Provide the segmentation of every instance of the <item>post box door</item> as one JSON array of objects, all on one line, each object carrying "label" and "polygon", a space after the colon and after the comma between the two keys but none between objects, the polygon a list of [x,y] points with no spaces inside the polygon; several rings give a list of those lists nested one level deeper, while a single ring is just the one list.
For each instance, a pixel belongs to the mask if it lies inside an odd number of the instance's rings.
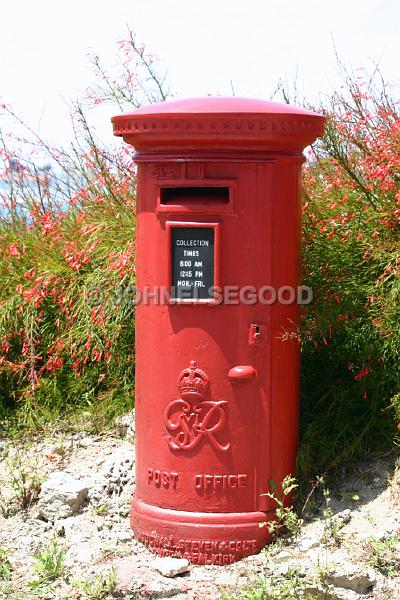
[{"label": "post box door", "polygon": [[[271,307],[255,303],[243,303],[240,293],[249,296],[250,288],[257,289],[269,281],[270,256],[268,183],[269,177],[268,165],[243,164],[211,166],[212,172],[226,174],[216,187],[210,181],[200,186],[153,183],[142,195],[139,236],[155,231],[155,245],[146,257],[140,257],[146,277],[145,285],[162,285],[173,290],[171,299],[162,306],[138,306],[138,310],[146,310],[146,332],[139,332],[137,358],[138,388],[137,409],[154,418],[147,418],[148,431],[137,435],[148,438],[138,444],[138,452],[153,459],[146,461],[138,481],[140,497],[146,502],[171,508],[179,505],[185,510],[205,512],[223,511],[228,512],[267,510],[269,502],[265,494],[268,488],[269,466],[270,384],[268,323]],[[246,210],[248,191],[263,185],[266,191],[252,211]],[[140,394],[140,379],[148,364],[152,365],[152,400],[148,383]],[[168,351],[157,354],[160,339],[168,339]],[[226,188],[234,191],[235,198],[226,196]],[[207,292],[211,284],[217,288],[217,294]],[[153,210],[146,210],[146,206],[151,198]],[[146,417],[138,413],[143,428]],[[152,262],[152,269],[145,270],[147,262]],[[226,176],[235,174],[234,184]],[[155,259],[157,250],[164,259]],[[156,201],[160,210],[154,211]]]}]

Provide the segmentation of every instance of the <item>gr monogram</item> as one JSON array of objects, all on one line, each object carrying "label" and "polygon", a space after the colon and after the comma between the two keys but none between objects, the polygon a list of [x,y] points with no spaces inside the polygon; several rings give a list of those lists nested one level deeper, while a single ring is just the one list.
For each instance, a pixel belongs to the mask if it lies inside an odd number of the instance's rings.
[{"label": "gr monogram", "polygon": [[164,421],[168,434],[168,443],[171,449],[178,450],[189,450],[195,448],[202,439],[207,439],[216,450],[225,451],[229,449],[230,442],[224,444],[219,440],[219,435],[224,429],[226,422],[225,406],[227,402],[223,400],[216,401],[206,400],[209,387],[209,379],[206,373],[196,366],[195,361],[191,361],[190,365],[179,374],[178,381],[178,386],[181,397],[170,402],[164,410]]}]

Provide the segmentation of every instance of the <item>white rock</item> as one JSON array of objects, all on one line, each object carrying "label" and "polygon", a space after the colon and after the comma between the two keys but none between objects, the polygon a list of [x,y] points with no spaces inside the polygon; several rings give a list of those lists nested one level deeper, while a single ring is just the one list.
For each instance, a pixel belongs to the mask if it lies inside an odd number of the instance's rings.
[{"label": "white rock", "polygon": [[101,552],[101,544],[100,540],[92,540],[89,542],[84,542],[77,544],[66,553],[65,562],[67,566],[71,567],[78,563],[86,564],[91,563],[98,558]]},{"label": "white rock", "polygon": [[133,443],[135,438],[135,424],[134,411],[120,416],[115,420],[115,424],[117,433],[120,437],[126,437],[129,442]]},{"label": "white rock", "polygon": [[381,527],[374,532],[373,537],[379,540],[385,540],[390,538],[396,535],[398,531],[398,524],[396,520],[392,519],[386,519],[384,526],[385,527]]},{"label": "white rock", "polygon": [[130,500],[133,492],[132,486],[135,479],[134,462],[134,454],[133,450],[122,449],[116,452],[110,457],[106,459],[101,467],[100,472],[94,475],[91,480],[92,486],[89,492],[89,499],[92,504],[97,505],[104,504],[116,498],[119,498],[120,508],[129,511]]},{"label": "white rock", "polygon": [[152,598],[167,598],[175,596],[184,590],[183,582],[177,581],[172,582],[167,579],[157,579],[149,582],[145,587],[145,593],[147,597]]},{"label": "white rock", "polygon": [[276,565],[274,570],[280,575],[285,576],[286,576],[291,569],[293,569],[293,564],[288,562],[284,562]]},{"label": "white rock", "polygon": [[338,600],[359,600],[361,599],[360,595],[353,591],[348,589],[338,588],[331,589],[329,593],[320,586],[314,584],[306,583],[303,590],[303,594],[307,594],[307,598],[310,597],[310,600],[314,597],[319,598],[324,598]]},{"label": "white rock", "polygon": [[114,536],[118,541],[123,542],[131,541],[133,536],[133,535],[132,531],[116,531],[118,532],[114,532]]},{"label": "white rock", "polygon": [[347,589],[358,593],[359,594],[366,594],[373,588],[376,583],[376,577],[375,572],[371,569],[365,570],[355,565],[348,564],[346,565],[338,566],[327,578],[329,583],[336,587]]},{"label": "white rock", "polygon": [[152,561],[152,567],[165,577],[171,578],[183,573],[189,571],[189,561],[185,559],[174,558],[170,557],[160,557]]},{"label": "white rock", "polygon": [[75,563],[87,564],[98,558],[101,552],[102,545],[96,522],[94,518],[87,515],[79,515],[58,521],[55,525],[59,532],[63,531],[68,548],[66,555],[65,560],[67,566],[74,566]]},{"label": "white rock", "polygon": [[294,553],[286,550],[282,551],[281,551],[273,558],[274,562],[279,562],[288,561],[294,558]]},{"label": "white rock", "polygon": [[340,565],[345,564],[347,564],[349,560],[349,555],[344,550],[340,549],[336,550],[332,548],[329,552],[329,565],[333,565],[332,566],[333,569],[340,570]]},{"label": "white rock", "polygon": [[75,479],[65,472],[58,471],[51,474],[49,478],[41,486],[41,490],[38,503],[38,513],[40,517],[48,521],[54,521],[68,517],[76,513],[81,507],[87,498],[88,492],[88,486],[86,482]]},{"label": "white rock", "polygon": [[339,512],[332,516],[331,520],[336,526],[336,524],[340,527],[341,527],[347,524],[351,521],[352,515],[350,509],[346,509],[340,512]]},{"label": "white rock", "polygon": [[79,447],[86,448],[90,446],[94,443],[94,441],[91,437],[87,436],[77,441],[77,444]]},{"label": "white rock", "polygon": [[316,547],[319,544],[320,540],[318,536],[314,534],[303,534],[297,541],[295,545],[295,547],[299,550],[303,552],[305,552],[312,548]]},{"label": "white rock", "polygon": [[143,563],[137,561],[132,557],[114,560],[110,565],[116,569],[117,575],[117,586],[116,591],[123,594],[123,598],[129,591],[128,598],[132,595],[136,598],[162,598],[173,597],[186,591],[186,582],[182,579],[172,579],[164,577],[153,571],[145,559]]},{"label": "white rock", "polygon": [[[361,596],[357,593],[349,589],[338,588],[334,588],[333,596],[331,596],[332,599],[332,597],[336,600],[362,600],[360,599],[364,596]],[[323,590],[320,590],[320,594],[323,593]]]}]

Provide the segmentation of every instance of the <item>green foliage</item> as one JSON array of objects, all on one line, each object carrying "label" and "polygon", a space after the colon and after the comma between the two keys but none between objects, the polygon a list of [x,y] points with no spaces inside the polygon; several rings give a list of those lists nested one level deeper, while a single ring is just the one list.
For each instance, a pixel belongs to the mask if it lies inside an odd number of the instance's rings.
[{"label": "green foliage", "polygon": [[8,456],[5,462],[7,472],[9,476],[8,483],[11,487],[13,494],[12,501],[16,502],[18,508],[25,509],[29,508],[37,499],[39,495],[41,486],[41,478],[38,474],[34,463],[23,453],[16,453]]},{"label": "green foliage", "polygon": [[[101,414],[105,405],[115,404],[115,413],[129,407],[134,377],[134,337],[133,304],[122,294],[134,281],[134,274],[121,275],[121,269],[110,266],[110,257],[117,252],[119,257],[132,244],[135,222],[130,208],[122,208],[104,197],[104,204],[83,206],[78,211],[72,207],[59,226],[57,235],[65,238],[63,242],[43,239],[41,232],[20,231],[25,247],[23,270],[35,269],[36,281],[46,277],[49,281],[45,290],[39,288],[36,299],[25,300],[33,283],[27,283],[22,292],[18,290],[19,282],[25,280],[20,268],[11,269],[2,261],[0,268],[0,280],[7,278],[8,286],[3,286],[2,294],[6,304],[0,312],[0,336],[13,340],[6,356],[11,370],[0,372],[0,379],[4,379],[0,394],[3,401],[3,416],[14,404],[20,426],[38,428],[62,412],[66,405]],[[85,249],[93,244],[92,235],[86,240],[81,229],[96,228],[98,241],[90,269],[87,265],[80,271],[73,271],[63,259],[63,247],[72,245],[80,236],[79,246]],[[79,226],[76,221],[82,214],[84,225]]]},{"label": "green foliage", "polygon": [[328,591],[314,592],[310,593],[306,592],[307,584],[304,574],[297,568],[290,568],[284,576],[261,577],[260,581],[238,595],[232,595],[226,594],[222,596],[221,600],[296,600],[300,598],[303,600],[335,600],[336,596]]},{"label": "green foliage", "polygon": [[284,529],[288,531],[293,535],[299,535],[303,523],[303,519],[300,519],[292,507],[287,504],[291,501],[293,493],[298,486],[296,479],[289,475],[284,478],[281,484],[281,490],[279,491],[274,481],[270,480],[269,483],[273,491],[274,492],[267,492],[264,494],[273,500],[277,506],[275,513],[277,520],[269,522],[266,525],[271,533],[276,533],[281,530]]},{"label": "green foliage", "polygon": [[303,310],[302,337],[302,404],[301,445],[298,460],[299,475],[303,480],[317,472],[332,472],[341,464],[387,448],[392,443],[396,433],[395,425],[400,419],[399,383],[400,379],[400,315],[398,266],[400,262],[400,135],[398,107],[388,88],[375,83],[374,77],[360,81],[360,77],[343,72],[343,89],[333,93],[326,105],[317,108],[328,116],[325,136],[315,144],[304,170],[303,233],[303,263],[304,283],[314,290],[314,301]]},{"label": "green foliage", "polygon": [[331,497],[329,488],[325,486],[325,481],[323,477],[317,477],[317,481],[322,489],[324,504],[322,507],[322,511],[324,526],[322,541],[326,548],[332,544],[339,545],[341,542],[341,529],[344,523],[340,518],[334,518],[331,506]]},{"label": "green foliage", "polygon": [[81,591],[88,600],[101,600],[105,598],[115,590],[117,582],[117,573],[115,568],[112,568],[109,572],[100,574],[90,581],[89,579],[83,580],[74,580],[73,584]]},{"label": "green foliage", "polygon": [[0,597],[5,600],[25,600],[25,596],[22,595],[14,591],[12,583],[8,582],[2,583],[0,581]]},{"label": "green foliage", "polygon": [[398,549],[400,541],[399,537],[397,535],[393,535],[385,539],[379,539],[372,537],[367,543],[365,548],[368,558],[368,564],[385,576],[395,577],[399,574],[400,568],[398,556]]},{"label": "green foliage", "polygon": [[34,569],[39,578],[32,580],[29,584],[30,588],[34,590],[38,590],[51,584],[63,575],[65,571],[64,558],[65,560],[65,553],[63,549],[59,547],[57,540],[53,538],[45,549],[40,553],[35,554],[34,558],[36,562]]},{"label": "green foliage", "polygon": [[9,560],[7,551],[4,548],[0,547],[0,580],[8,580],[11,578],[12,566],[10,560]]}]

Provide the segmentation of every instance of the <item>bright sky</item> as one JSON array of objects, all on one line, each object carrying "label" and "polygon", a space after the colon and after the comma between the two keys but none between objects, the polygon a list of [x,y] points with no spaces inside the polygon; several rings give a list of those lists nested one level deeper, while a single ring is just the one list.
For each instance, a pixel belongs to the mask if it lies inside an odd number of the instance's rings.
[{"label": "bright sky", "polygon": [[[41,133],[59,142],[68,141],[66,100],[77,97],[92,80],[87,54],[93,50],[110,65],[115,55],[116,41],[124,37],[127,25],[135,31],[138,39],[161,58],[168,72],[171,88],[178,97],[214,94],[231,95],[233,87],[235,95],[269,99],[280,78],[292,83],[297,78],[297,85],[302,95],[312,100],[321,92],[328,92],[339,85],[334,48],[347,65],[371,67],[371,61],[378,62],[385,76],[400,85],[399,65],[400,49],[400,0],[106,0],[69,0],[65,2],[52,0],[20,0],[14,3],[0,0],[0,102],[11,103],[19,114],[35,128],[40,127]],[[109,116],[120,111],[109,108],[97,115],[96,126],[103,139],[112,140]]]}]

